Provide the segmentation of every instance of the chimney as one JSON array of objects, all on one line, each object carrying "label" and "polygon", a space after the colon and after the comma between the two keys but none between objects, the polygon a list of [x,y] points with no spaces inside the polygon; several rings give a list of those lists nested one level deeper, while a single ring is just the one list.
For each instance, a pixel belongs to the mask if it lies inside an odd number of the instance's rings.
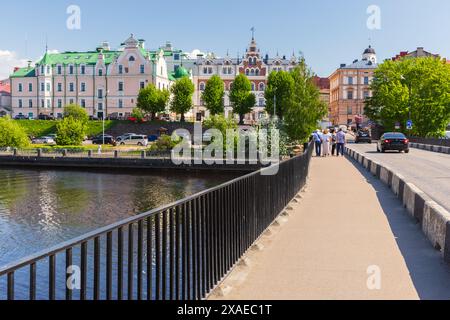
[{"label": "chimney", "polygon": [[145,49],[145,41],[146,40],[142,39],[137,40],[139,41],[139,46],[141,49]]},{"label": "chimney", "polygon": [[340,64],[340,68],[342,68],[346,67],[346,64]]},{"label": "chimney", "polygon": [[14,67],[14,72],[16,72],[21,68],[18,67]]}]

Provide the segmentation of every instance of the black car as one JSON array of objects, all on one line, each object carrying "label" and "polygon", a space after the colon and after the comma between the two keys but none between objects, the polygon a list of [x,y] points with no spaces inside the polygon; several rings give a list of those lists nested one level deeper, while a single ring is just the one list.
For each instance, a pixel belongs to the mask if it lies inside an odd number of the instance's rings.
[{"label": "black car", "polygon": [[21,114],[17,115],[13,118],[16,120],[26,120],[30,119],[26,116]]},{"label": "black car", "polygon": [[55,120],[55,118],[53,116],[44,114],[40,114],[38,117],[38,120]]},{"label": "black car", "polygon": [[98,136],[97,136],[92,139],[92,143],[96,145],[100,145],[104,143],[105,144],[116,146],[116,142],[113,136],[107,135],[100,135]]},{"label": "black car", "polygon": [[385,153],[384,152],[392,150],[393,151],[397,151],[402,152],[409,153],[409,141],[407,137],[402,133],[394,133],[390,132],[392,133],[387,133],[383,134],[379,141],[377,145],[377,151]]},{"label": "black car", "polygon": [[372,141],[371,136],[369,131],[363,130],[359,130],[356,135],[355,142],[356,143],[372,143]]}]

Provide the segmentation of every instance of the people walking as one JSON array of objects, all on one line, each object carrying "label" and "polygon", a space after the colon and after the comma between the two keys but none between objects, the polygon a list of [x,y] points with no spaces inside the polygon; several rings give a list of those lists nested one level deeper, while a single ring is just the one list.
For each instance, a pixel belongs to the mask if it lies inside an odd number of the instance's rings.
[{"label": "people walking", "polygon": [[335,156],[336,152],[337,144],[337,138],[336,131],[337,130],[333,129],[331,131],[331,146],[332,150],[331,152],[332,156]]},{"label": "people walking", "polygon": [[346,141],[346,135],[342,128],[341,128],[337,134],[337,156],[342,155],[340,156],[344,156],[345,147]]},{"label": "people walking", "polygon": [[313,133],[313,139],[315,146],[316,156],[319,157],[321,156],[322,150],[322,135],[320,131],[321,130],[315,130],[317,131]]},{"label": "people walking", "polygon": [[323,156],[324,157],[330,156],[332,134],[331,136],[328,129],[325,129],[322,136],[323,145],[322,146],[323,152],[322,150]]}]

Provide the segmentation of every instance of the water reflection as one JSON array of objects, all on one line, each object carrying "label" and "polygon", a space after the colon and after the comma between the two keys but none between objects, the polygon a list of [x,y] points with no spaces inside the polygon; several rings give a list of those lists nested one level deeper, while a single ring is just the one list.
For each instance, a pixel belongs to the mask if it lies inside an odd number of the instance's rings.
[{"label": "water reflection", "polygon": [[0,169],[0,266],[23,257],[104,226],[177,200],[214,186],[234,177],[229,175],[190,175],[150,174],[124,174],[65,171],[8,169]]}]

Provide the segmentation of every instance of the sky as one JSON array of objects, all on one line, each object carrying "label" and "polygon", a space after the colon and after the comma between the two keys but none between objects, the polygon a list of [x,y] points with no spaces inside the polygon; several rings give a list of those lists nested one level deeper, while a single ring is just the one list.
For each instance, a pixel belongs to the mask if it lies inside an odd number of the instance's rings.
[{"label": "sky", "polygon": [[[252,36],[250,29],[255,27],[255,36],[262,54],[291,56],[293,52],[302,52],[309,66],[320,76],[327,77],[342,63],[350,63],[356,59],[361,59],[362,52],[370,44],[375,48],[380,61],[394,56],[401,51],[412,51],[422,46],[428,51],[450,58],[450,1],[446,0],[284,0],[271,1],[211,0],[180,1],[130,0],[126,1],[110,0],[16,0],[2,3],[0,25],[1,32],[0,51],[0,79],[6,78],[15,66],[25,66],[27,60],[35,61],[44,54],[46,46],[53,52],[94,50],[102,41],[108,41],[112,48],[117,48],[132,32],[138,38],[145,38],[147,48],[155,49],[169,41],[177,48],[189,52],[196,50],[215,53],[219,56],[243,54]],[[80,29],[72,15],[66,12],[72,4],[80,9]],[[374,5],[379,9],[379,15],[369,7]]]}]

